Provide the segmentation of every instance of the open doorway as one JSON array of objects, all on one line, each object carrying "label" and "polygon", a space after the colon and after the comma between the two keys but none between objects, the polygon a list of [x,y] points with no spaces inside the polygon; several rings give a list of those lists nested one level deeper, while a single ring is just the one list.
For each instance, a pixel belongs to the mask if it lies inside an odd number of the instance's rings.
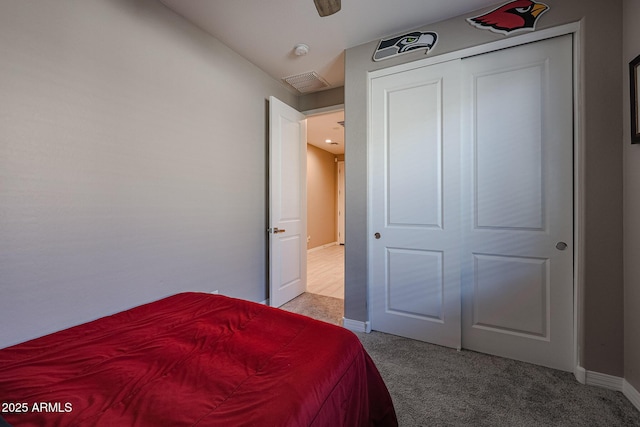
[{"label": "open doorway", "polygon": [[340,109],[332,112],[307,116],[307,285],[307,292],[334,298],[344,299],[344,130],[344,110]]}]

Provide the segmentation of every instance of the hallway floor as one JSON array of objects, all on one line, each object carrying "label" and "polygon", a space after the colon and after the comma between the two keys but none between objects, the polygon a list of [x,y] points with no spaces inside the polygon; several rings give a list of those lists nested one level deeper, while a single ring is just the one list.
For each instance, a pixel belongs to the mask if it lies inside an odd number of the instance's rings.
[{"label": "hallway floor", "polygon": [[309,251],[307,257],[307,292],[337,298],[344,299],[344,245],[335,245],[330,247]]}]

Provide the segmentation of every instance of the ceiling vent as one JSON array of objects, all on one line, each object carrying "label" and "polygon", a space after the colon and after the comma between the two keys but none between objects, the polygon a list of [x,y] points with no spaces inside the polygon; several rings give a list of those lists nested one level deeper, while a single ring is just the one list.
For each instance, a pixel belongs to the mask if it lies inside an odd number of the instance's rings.
[{"label": "ceiling vent", "polygon": [[320,76],[314,71],[304,73],[283,78],[283,82],[284,81],[301,93],[311,92],[323,89],[329,87],[329,83]]}]

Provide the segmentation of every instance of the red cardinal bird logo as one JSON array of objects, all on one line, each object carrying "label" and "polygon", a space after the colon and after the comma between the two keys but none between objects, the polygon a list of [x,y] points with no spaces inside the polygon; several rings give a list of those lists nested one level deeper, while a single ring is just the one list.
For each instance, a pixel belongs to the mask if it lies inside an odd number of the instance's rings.
[{"label": "red cardinal bird logo", "polygon": [[516,0],[505,4],[485,14],[466,19],[470,24],[482,29],[488,29],[492,31],[506,35],[518,31],[533,31],[538,18],[549,9],[549,6],[529,0]]}]

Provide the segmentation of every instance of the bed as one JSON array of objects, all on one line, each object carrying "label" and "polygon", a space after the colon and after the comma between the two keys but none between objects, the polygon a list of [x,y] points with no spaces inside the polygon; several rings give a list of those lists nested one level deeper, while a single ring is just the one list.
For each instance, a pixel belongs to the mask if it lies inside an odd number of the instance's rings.
[{"label": "bed", "polygon": [[259,304],[223,296],[200,293],[182,293],[43,337],[0,350],[0,390],[1,416],[10,424],[16,426],[346,426],[397,426],[394,408],[387,389],[376,367],[354,334],[340,327]]}]

